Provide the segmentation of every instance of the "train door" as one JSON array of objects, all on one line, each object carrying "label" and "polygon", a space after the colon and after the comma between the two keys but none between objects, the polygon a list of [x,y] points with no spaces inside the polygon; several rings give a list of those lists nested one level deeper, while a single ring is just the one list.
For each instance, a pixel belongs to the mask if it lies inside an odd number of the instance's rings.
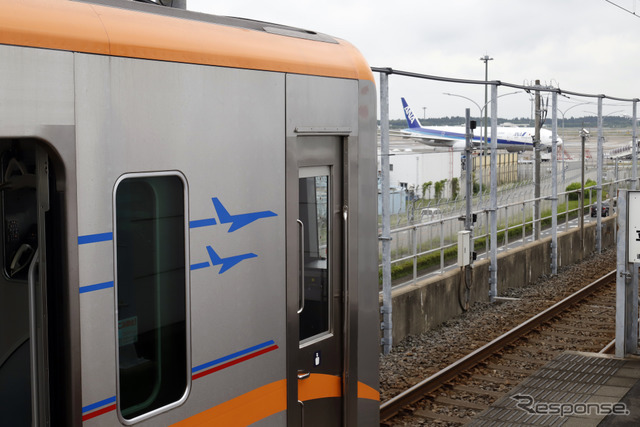
[{"label": "train door", "polygon": [[345,216],[342,137],[307,136],[296,138],[294,147],[289,149],[287,169],[288,285],[288,361],[288,395],[289,425],[313,426],[342,425],[344,416],[343,383],[345,362],[344,357],[344,294],[343,235]]},{"label": "train door", "polygon": [[[6,425],[49,425],[59,402],[61,408],[67,405],[57,401],[65,399],[61,378],[64,365],[59,358],[64,334],[60,333],[60,303],[62,289],[53,277],[59,277],[61,250],[53,246],[56,239],[52,234],[61,233],[62,226],[51,210],[50,195],[53,174],[47,153],[39,141],[29,140],[0,140],[0,212],[2,227],[0,239],[0,251],[2,270],[0,274],[0,402],[0,417]],[[51,397],[49,391],[60,386]]]}]

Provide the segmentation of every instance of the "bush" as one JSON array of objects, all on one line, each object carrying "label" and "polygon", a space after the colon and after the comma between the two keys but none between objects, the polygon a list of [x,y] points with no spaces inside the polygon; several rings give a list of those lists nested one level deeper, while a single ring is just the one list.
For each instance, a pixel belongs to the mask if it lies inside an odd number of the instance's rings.
[{"label": "bush", "polygon": [[[570,191],[580,190],[581,186],[581,182],[573,182],[566,187],[565,191],[569,192]],[[579,192],[575,192],[570,194],[569,195],[569,200],[579,200]],[[596,194],[596,190],[592,188],[590,189],[585,190],[585,197],[589,197],[589,190],[591,193],[592,198]],[[597,183],[589,178],[585,183],[585,187],[595,186]]]},{"label": "bush", "polygon": [[[573,191],[578,190],[582,187],[580,182],[573,182],[566,187],[565,191],[570,192],[568,191]],[[574,192],[567,195],[569,196],[569,200],[579,200],[579,192]]]},{"label": "bush", "polygon": [[451,182],[452,194],[452,198],[455,199],[456,199],[459,193],[460,188],[459,183],[459,179],[455,177],[453,177]]}]

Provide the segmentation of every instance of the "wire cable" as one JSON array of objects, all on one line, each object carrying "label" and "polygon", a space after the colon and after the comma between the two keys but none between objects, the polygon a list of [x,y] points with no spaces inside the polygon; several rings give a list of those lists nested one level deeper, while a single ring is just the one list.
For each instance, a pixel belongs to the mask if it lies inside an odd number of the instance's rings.
[{"label": "wire cable", "polygon": [[[623,7],[617,4],[610,0],[605,0],[605,2],[606,2],[638,18],[640,18],[640,16],[635,13],[635,11],[630,10]],[[635,2],[634,3],[635,5]]]}]

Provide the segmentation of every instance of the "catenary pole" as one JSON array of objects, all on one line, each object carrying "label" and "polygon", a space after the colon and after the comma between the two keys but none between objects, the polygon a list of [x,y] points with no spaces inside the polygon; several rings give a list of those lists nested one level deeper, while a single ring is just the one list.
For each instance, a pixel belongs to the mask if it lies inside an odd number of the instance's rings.
[{"label": "catenary pole", "polygon": [[[535,92],[535,131],[533,144],[534,146],[534,216],[533,220],[534,240],[539,240],[540,236],[540,185],[540,165],[541,161],[540,148],[541,107],[540,90],[536,89]],[[536,88],[539,88],[540,84],[540,80],[536,80],[535,83]]]},{"label": "catenary pole", "polygon": [[382,263],[383,285],[383,305],[381,309],[383,319],[382,324],[383,335],[382,340],[383,352],[386,356],[391,351],[392,343],[392,307],[391,284],[391,258],[390,215],[390,193],[389,170],[389,97],[388,74],[383,72],[380,75],[380,101],[381,123],[381,163],[382,175],[381,179],[382,195],[382,234],[380,238],[382,241]]},{"label": "catenary pole", "polygon": [[497,169],[497,151],[498,147],[497,142],[497,122],[498,118],[497,105],[497,85],[491,85],[491,140],[490,144],[491,148],[490,205],[490,241],[491,245],[490,262],[490,296],[492,303],[497,296],[497,247],[498,243],[497,238],[497,179],[498,176]]},{"label": "catenary pole", "polygon": [[579,212],[580,210],[579,218],[580,236],[581,260],[584,256],[584,242],[585,238],[584,225],[584,217],[585,175],[585,149],[586,141],[588,134],[586,130],[582,128],[580,133],[581,141],[581,187],[579,205]]},{"label": "catenary pole", "polygon": [[598,100],[598,117],[597,121],[598,127],[597,154],[597,184],[596,188],[597,194],[597,217],[596,240],[596,251],[601,254],[602,250],[602,195],[603,173],[603,141],[604,143],[603,128],[602,103],[603,98],[601,96]]},{"label": "catenary pole", "polygon": [[[479,206],[482,207],[483,197],[483,191],[484,185],[483,176],[485,165],[485,151],[487,147],[488,123],[487,115],[488,91],[488,86],[486,82],[484,86],[485,91],[483,125],[484,129],[481,140],[481,152],[479,157],[480,161],[479,177],[480,183],[480,201]],[[488,61],[492,60],[494,59],[486,55],[479,59],[485,63],[485,82],[489,81],[488,80]]]},{"label": "catenary pole", "polygon": [[470,128],[470,109],[466,108],[465,111],[465,186],[465,204],[466,208],[465,219],[465,230],[471,231],[472,227],[472,204],[473,194],[472,171],[473,164],[472,161],[472,132]]},{"label": "catenary pole", "polygon": [[[469,232],[470,249],[470,260],[469,264],[465,266],[464,271],[466,283],[472,283],[473,258],[471,255],[473,252],[473,225],[472,202],[473,194],[472,171],[472,166],[473,128],[470,118],[470,110],[468,107],[465,111],[465,165],[466,195],[465,230]],[[469,295],[469,288],[466,289],[466,297],[465,310],[468,309]]]},{"label": "catenary pole", "polygon": [[551,254],[551,269],[552,275],[557,275],[558,269],[558,255],[557,250],[558,246],[557,239],[557,214],[558,209],[557,168],[558,164],[557,157],[557,141],[558,137],[557,124],[557,92],[552,92],[552,151],[551,155],[552,163],[552,231]]},{"label": "catenary pole", "polygon": [[632,104],[632,178],[633,182],[632,183],[631,189],[634,190],[638,189],[638,179],[637,156],[637,100],[634,100]]}]

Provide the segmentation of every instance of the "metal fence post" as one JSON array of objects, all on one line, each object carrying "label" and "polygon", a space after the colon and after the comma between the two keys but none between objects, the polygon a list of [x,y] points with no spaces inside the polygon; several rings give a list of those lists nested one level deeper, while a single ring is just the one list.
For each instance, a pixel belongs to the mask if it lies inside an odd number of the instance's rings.
[{"label": "metal fence post", "polygon": [[485,258],[488,259],[490,255],[490,223],[489,210],[485,210],[484,213],[485,220],[484,221],[484,225],[485,245]]},{"label": "metal fence post", "polygon": [[444,225],[444,221],[440,219],[440,254],[441,274],[445,273],[444,272]]},{"label": "metal fence post", "polygon": [[565,194],[565,207],[565,232],[569,230],[569,195],[567,194]]},{"label": "metal fence post", "polygon": [[509,231],[509,209],[508,207],[509,206],[505,207],[505,248],[507,248],[509,243],[509,239],[508,235]]},{"label": "metal fence post", "polygon": [[524,246],[526,242],[526,202],[523,202],[522,207],[522,245]]},{"label": "metal fence post", "polygon": [[413,242],[413,283],[415,284],[417,280],[417,252],[418,254],[417,247],[417,228],[415,225],[412,230]]}]

